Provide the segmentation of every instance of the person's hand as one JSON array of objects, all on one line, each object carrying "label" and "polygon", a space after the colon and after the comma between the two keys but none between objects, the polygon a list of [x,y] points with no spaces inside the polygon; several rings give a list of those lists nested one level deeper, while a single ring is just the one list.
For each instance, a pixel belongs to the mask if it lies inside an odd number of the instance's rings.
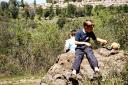
[{"label": "person's hand", "polygon": [[86,42],[84,42],[85,45],[90,47],[92,45],[90,43]]},{"label": "person's hand", "polygon": [[102,39],[98,38],[97,39],[98,43],[103,46],[107,44],[107,40]]}]

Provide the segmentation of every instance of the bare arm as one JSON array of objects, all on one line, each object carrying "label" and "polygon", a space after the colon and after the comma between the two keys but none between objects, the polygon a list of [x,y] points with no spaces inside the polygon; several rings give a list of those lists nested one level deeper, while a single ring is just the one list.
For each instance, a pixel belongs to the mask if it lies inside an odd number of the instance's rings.
[{"label": "bare arm", "polygon": [[89,46],[91,46],[91,44],[87,42],[83,42],[77,41],[75,39],[75,44],[78,45],[84,45],[82,44]]}]

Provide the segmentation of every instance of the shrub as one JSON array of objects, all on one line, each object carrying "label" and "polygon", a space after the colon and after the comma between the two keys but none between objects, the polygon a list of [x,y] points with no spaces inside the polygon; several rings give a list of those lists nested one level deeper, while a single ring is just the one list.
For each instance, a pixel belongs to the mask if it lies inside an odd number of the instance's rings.
[{"label": "shrub", "polygon": [[85,15],[84,9],[80,7],[77,7],[75,15],[77,17],[84,17]]},{"label": "shrub", "polygon": [[61,29],[62,29],[66,22],[66,18],[64,17],[60,17],[57,22],[58,27]]},{"label": "shrub", "polygon": [[39,17],[38,19],[41,20],[41,18],[43,15],[43,9],[40,5],[36,10],[36,12]]},{"label": "shrub", "polygon": [[76,10],[76,6],[72,4],[68,4],[67,11],[67,16],[71,18],[73,18],[75,16]]},{"label": "shrub", "polygon": [[85,15],[90,16],[92,15],[92,11],[93,7],[92,5],[85,5],[84,7],[85,11]]},{"label": "shrub", "polygon": [[121,76],[124,81],[125,84],[123,85],[127,85],[128,83],[128,61],[125,65],[124,70],[123,68],[122,76]]},{"label": "shrub", "polygon": [[57,16],[61,14],[61,9],[57,4],[56,9],[56,14]]}]

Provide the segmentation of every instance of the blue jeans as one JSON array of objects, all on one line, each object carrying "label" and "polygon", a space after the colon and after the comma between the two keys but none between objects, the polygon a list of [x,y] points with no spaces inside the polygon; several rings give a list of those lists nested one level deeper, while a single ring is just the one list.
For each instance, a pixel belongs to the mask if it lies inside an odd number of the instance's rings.
[{"label": "blue jeans", "polygon": [[98,62],[96,58],[93,53],[93,51],[91,47],[87,47],[84,49],[76,49],[75,54],[76,57],[74,62],[72,66],[72,69],[76,70],[78,73],[80,69],[80,65],[83,59],[85,53],[86,55],[86,56],[92,69],[94,70],[95,67],[98,67]]}]

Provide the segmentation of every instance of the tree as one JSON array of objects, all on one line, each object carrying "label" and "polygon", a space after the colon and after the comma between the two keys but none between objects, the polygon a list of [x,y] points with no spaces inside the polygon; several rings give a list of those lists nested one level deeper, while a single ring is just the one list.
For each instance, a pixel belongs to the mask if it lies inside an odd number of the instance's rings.
[{"label": "tree", "polygon": [[50,13],[49,9],[46,9],[44,14],[45,20],[50,14]]},{"label": "tree", "polygon": [[7,2],[3,1],[2,0],[1,5],[2,11],[7,10],[9,5]]},{"label": "tree", "polygon": [[47,3],[52,3],[54,1],[52,0],[46,0]]},{"label": "tree", "polygon": [[33,20],[34,18],[36,13],[36,9],[34,8],[30,8],[29,11],[30,19]]},{"label": "tree", "polygon": [[84,9],[80,7],[79,6],[76,10],[75,16],[78,17],[83,17],[85,14]]},{"label": "tree", "polygon": [[21,0],[21,7],[25,8],[24,7],[25,5],[24,4],[24,0]]},{"label": "tree", "polygon": [[128,5],[127,4],[123,5],[122,9],[123,7],[123,12],[126,13],[128,13]]},{"label": "tree", "polygon": [[56,9],[56,15],[59,16],[57,15],[61,14],[61,10],[57,4]]},{"label": "tree", "polygon": [[76,6],[72,4],[68,4],[67,11],[67,16],[73,18],[75,16],[76,10]]},{"label": "tree", "polygon": [[92,15],[92,11],[93,7],[92,5],[85,5],[84,9],[85,7],[85,13],[87,16],[91,16]]},{"label": "tree", "polygon": [[68,2],[73,0],[64,0],[64,2]]},{"label": "tree", "polygon": [[96,7],[95,5],[94,12],[98,15],[99,15],[99,11],[100,11],[106,8],[105,6],[101,5],[97,5]]},{"label": "tree", "polygon": [[57,22],[58,27],[59,27],[61,30],[66,22],[66,18],[64,17],[60,17]]},{"label": "tree", "polygon": [[49,10],[50,12],[49,20],[50,19],[52,19],[53,18],[55,13],[54,12],[53,5],[51,5]]},{"label": "tree", "polygon": [[74,2],[76,2],[76,0],[71,0]]},{"label": "tree", "polygon": [[40,5],[36,10],[37,15],[39,16],[39,19],[40,21],[43,14],[43,9]]},{"label": "tree", "polygon": [[16,19],[18,17],[19,11],[18,4],[16,0],[10,0],[9,3],[9,9],[13,18]]},{"label": "tree", "polygon": [[76,1],[81,2],[83,0],[78,0]]},{"label": "tree", "polygon": [[17,0],[9,0],[9,3],[15,5],[13,6],[17,6]]},{"label": "tree", "polygon": [[36,0],[34,0],[34,3],[33,3],[36,8]]},{"label": "tree", "polygon": [[24,14],[23,15],[26,19],[26,20],[30,17],[29,10],[29,5],[25,5],[24,8]]}]

